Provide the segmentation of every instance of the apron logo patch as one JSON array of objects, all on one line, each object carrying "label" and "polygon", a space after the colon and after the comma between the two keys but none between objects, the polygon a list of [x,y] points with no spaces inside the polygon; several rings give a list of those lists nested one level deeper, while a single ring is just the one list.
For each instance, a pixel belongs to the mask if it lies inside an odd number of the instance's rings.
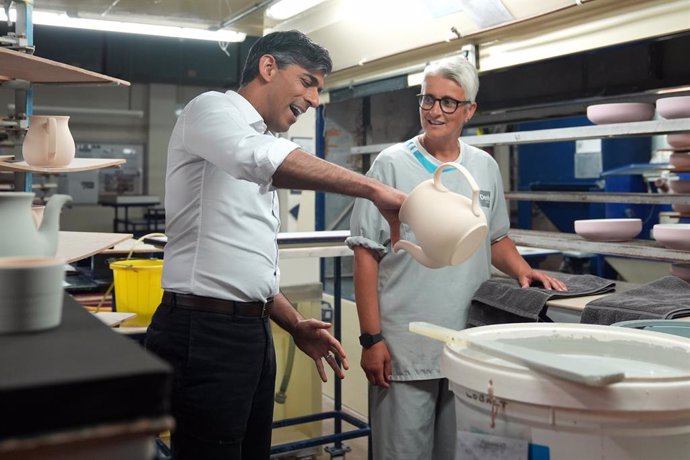
[{"label": "apron logo patch", "polygon": [[490,208],[491,197],[491,193],[490,191],[480,190],[479,195],[479,201],[481,206],[486,208]]}]

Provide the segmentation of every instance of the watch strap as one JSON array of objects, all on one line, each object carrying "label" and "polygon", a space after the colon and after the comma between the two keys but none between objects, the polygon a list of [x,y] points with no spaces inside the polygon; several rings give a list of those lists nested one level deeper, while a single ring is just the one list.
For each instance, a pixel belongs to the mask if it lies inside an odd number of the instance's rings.
[{"label": "watch strap", "polygon": [[363,333],[359,336],[360,345],[366,349],[383,340],[384,338],[381,332],[375,334]]}]

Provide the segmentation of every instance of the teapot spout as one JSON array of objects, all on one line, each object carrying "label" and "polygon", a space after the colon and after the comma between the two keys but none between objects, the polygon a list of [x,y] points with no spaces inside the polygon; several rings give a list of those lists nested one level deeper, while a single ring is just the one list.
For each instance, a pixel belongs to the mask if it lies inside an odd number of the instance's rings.
[{"label": "teapot spout", "polygon": [[392,247],[396,253],[401,250],[408,252],[411,256],[421,264],[429,268],[440,268],[447,265],[433,260],[425,253],[421,247],[409,241],[405,240],[400,240]]},{"label": "teapot spout", "polygon": [[59,218],[62,207],[67,203],[72,201],[72,198],[68,195],[57,194],[50,197],[44,211],[43,219],[38,230],[42,240],[43,254],[51,257],[55,255],[57,251],[57,247],[59,228]]}]

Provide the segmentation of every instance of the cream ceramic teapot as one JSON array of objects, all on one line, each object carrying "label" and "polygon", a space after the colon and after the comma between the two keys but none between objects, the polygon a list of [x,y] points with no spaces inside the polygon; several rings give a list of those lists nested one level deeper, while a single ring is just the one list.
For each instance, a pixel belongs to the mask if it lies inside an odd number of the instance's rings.
[{"label": "cream ceramic teapot", "polygon": [[59,230],[59,217],[62,206],[71,200],[70,196],[57,194],[50,197],[44,211],[42,222],[38,228],[32,215],[32,201],[35,194],[27,192],[8,192],[0,194],[0,257],[29,256],[39,256],[52,257],[56,255]]},{"label": "cream ceramic teapot", "polygon": [[32,115],[30,119],[29,128],[23,143],[22,152],[24,160],[30,165],[38,167],[61,167],[69,165],[75,157],[75,144],[68,126],[69,116],[40,116]]},{"label": "cream ceramic teapot", "polygon": [[[410,193],[404,202],[399,213],[400,221],[410,226],[419,244],[404,240],[398,241],[394,246],[394,251],[405,250],[420,263],[430,268],[439,268],[451,265],[457,265],[468,259],[481,245],[488,233],[487,219],[480,207],[478,185],[467,169],[456,163],[450,162],[441,164],[436,170],[433,178],[419,184]],[[472,191],[471,199],[447,189],[442,183],[441,176],[444,170],[449,167],[457,169],[467,179]]]}]

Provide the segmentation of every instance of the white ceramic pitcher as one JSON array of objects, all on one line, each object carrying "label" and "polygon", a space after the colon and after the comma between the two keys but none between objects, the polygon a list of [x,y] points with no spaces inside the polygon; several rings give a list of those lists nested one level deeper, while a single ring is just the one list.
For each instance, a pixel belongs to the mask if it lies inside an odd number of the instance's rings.
[{"label": "white ceramic pitcher", "polygon": [[[485,239],[488,232],[487,220],[480,207],[478,186],[468,170],[457,163],[450,162],[441,164],[435,172],[433,178],[423,182],[412,190],[402,205],[399,215],[401,222],[410,226],[416,237],[418,245],[406,240],[400,240],[394,246],[394,251],[405,250],[420,263],[430,268],[438,268],[462,263],[475,253]],[[472,199],[449,190],[442,184],[441,177],[444,170],[449,167],[457,169],[467,180],[472,190]]]},{"label": "white ceramic pitcher", "polygon": [[69,116],[43,116],[31,115],[30,119],[29,128],[23,143],[22,151],[24,160],[30,165],[40,167],[61,167],[69,165],[75,157],[75,144],[68,126]]}]

